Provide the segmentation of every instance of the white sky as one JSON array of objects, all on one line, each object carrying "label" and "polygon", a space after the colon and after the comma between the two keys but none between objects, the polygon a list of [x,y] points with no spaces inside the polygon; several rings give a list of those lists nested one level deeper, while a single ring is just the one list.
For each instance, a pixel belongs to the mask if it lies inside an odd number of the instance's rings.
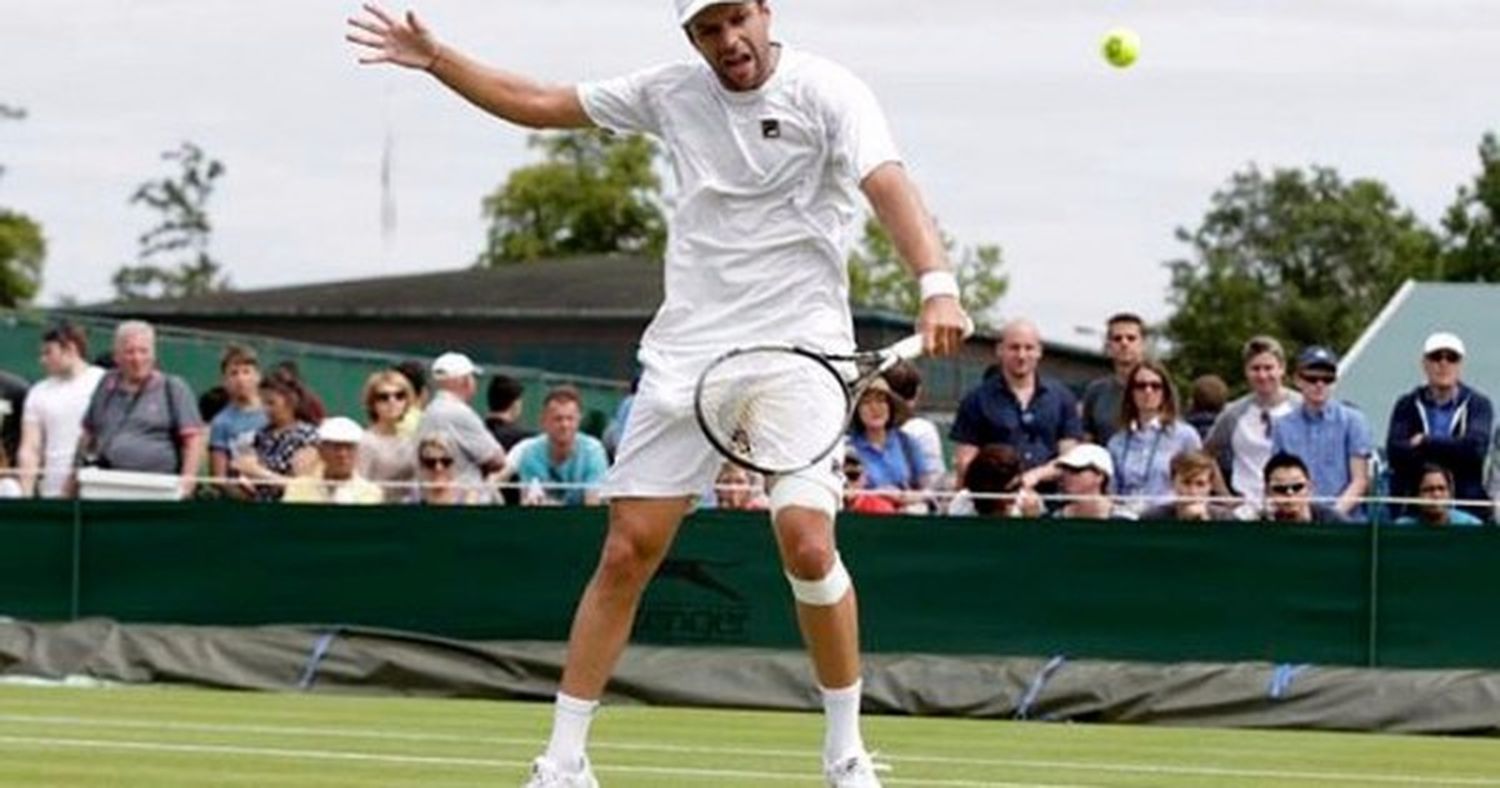
[{"label": "white sky", "polygon": [[[1172,231],[1201,219],[1211,194],[1239,167],[1331,165],[1346,175],[1378,178],[1430,222],[1479,169],[1475,148],[1486,129],[1500,129],[1500,3],[1495,0],[860,0],[772,0],[777,37],[845,63],[873,84],[912,169],[943,225],[965,243],[1000,242],[1013,282],[1001,312],[1035,317],[1051,340],[1092,344],[1075,326],[1093,326],[1118,308],[1164,317],[1165,261],[1184,252]],[[42,221],[50,246],[42,303],[66,294],[90,301],[109,296],[109,274],[133,257],[136,237],[154,217],[126,203],[136,184],[168,172],[157,155],[184,140],[196,141],[229,169],[210,205],[216,254],[241,288],[457,268],[470,264],[483,242],[479,201],[515,167],[532,161],[521,132],[480,115],[421,74],[358,66],[341,35],[356,4],[329,0],[0,0],[0,100],[31,112],[23,123],[0,123],[0,202]],[[425,0],[415,8],[446,42],[502,66],[554,82],[601,77],[693,54],[671,22],[670,0]],[[380,236],[379,160],[386,122],[396,134],[397,236],[387,248]],[[1098,57],[1098,38],[1116,24],[1132,26],[1144,40],[1142,60],[1128,72],[1111,69]]]}]

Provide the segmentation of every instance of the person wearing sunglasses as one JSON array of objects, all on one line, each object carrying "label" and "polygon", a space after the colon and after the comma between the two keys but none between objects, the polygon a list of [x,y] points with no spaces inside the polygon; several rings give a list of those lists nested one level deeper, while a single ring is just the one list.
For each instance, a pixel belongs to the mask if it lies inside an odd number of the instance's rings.
[{"label": "person wearing sunglasses", "polygon": [[1146,345],[1146,325],[1144,319],[1134,313],[1122,312],[1108,317],[1105,329],[1105,351],[1114,366],[1111,374],[1093,380],[1088,383],[1079,402],[1083,428],[1087,440],[1105,446],[1120,426],[1118,419],[1121,408],[1129,396],[1129,374],[1145,359]]},{"label": "person wearing sunglasses", "polygon": [[470,485],[460,483],[456,474],[457,446],[451,437],[443,433],[433,433],[423,437],[418,443],[416,453],[419,485],[417,490],[408,500],[412,503],[420,505],[445,506],[482,505],[499,502],[499,499],[492,499],[481,490]]},{"label": "person wearing sunglasses", "polygon": [[1109,452],[1097,444],[1083,443],[1073,447],[1055,462],[1061,473],[1060,491],[1066,498],[1062,506],[1047,513],[1046,517],[1075,520],[1138,520],[1134,512],[1118,505],[1110,496],[1111,480],[1115,475],[1115,469]]},{"label": "person wearing sunglasses", "polygon": [[[1450,332],[1437,332],[1427,338],[1423,345],[1422,366],[1427,382],[1398,399],[1391,413],[1386,448],[1393,472],[1392,491],[1397,497],[1418,497],[1422,466],[1430,463],[1446,468],[1454,477],[1454,498],[1463,501],[1479,501],[1488,498],[1483,482],[1484,461],[1490,448],[1493,425],[1493,407],[1489,397],[1461,382],[1466,350],[1462,340]],[[1469,513],[1487,519],[1489,506],[1474,506]]]},{"label": "person wearing sunglasses", "polygon": [[1312,480],[1306,464],[1298,456],[1284,452],[1275,454],[1267,461],[1264,472],[1265,507],[1263,520],[1278,522],[1305,523],[1337,523],[1348,522],[1347,518],[1336,509],[1314,502]]},{"label": "person wearing sunglasses", "polygon": [[1333,395],[1338,375],[1339,359],[1331,350],[1320,346],[1312,346],[1303,350],[1298,359],[1295,383],[1302,396],[1302,405],[1273,422],[1272,453],[1285,452],[1302,458],[1309,468],[1315,497],[1321,500],[1334,500],[1333,507],[1356,520],[1365,519],[1361,500],[1370,486],[1370,463],[1373,447],[1367,420],[1362,412],[1351,404],[1338,401]]},{"label": "person wearing sunglasses", "polygon": [[416,400],[415,391],[406,376],[391,368],[374,373],[366,381],[361,397],[369,423],[359,444],[358,471],[360,475],[384,488],[386,502],[397,502],[408,497],[410,484],[416,477],[415,439],[402,427]]},{"label": "person wearing sunglasses", "polygon": [[1119,505],[1138,514],[1147,509],[1170,501],[1174,495],[1170,465],[1172,458],[1181,453],[1201,449],[1201,439],[1195,429],[1179,418],[1176,387],[1166,367],[1157,361],[1147,359],[1128,371],[1124,379],[1126,394],[1116,415],[1118,429],[1106,444],[1116,471],[1112,479],[1112,491],[1121,498]]}]

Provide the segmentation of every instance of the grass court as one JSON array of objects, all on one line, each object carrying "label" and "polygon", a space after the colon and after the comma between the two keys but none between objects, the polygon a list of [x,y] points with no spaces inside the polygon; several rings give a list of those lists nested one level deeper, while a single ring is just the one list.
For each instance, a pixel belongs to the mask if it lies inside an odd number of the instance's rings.
[{"label": "grass court", "polygon": [[[279,786],[307,788],[382,786],[517,786],[542,745],[551,715],[548,704],[247,693],[152,687],[88,689],[0,686],[0,786]],[[1500,740],[872,717],[865,720],[868,741],[894,769],[884,776],[889,786],[1193,786],[1500,786]],[[819,715],[610,706],[596,721],[591,751],[600,780],[608,788],[675,786],[819,786]]]}]

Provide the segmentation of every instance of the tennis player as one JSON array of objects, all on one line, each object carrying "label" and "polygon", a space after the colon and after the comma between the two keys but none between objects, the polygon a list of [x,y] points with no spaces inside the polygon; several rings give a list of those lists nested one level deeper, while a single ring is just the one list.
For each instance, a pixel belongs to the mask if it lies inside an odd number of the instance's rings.
[{"label": "tennis player", "polygon": [[[481,63],[439,41],[412,12],[397,17],[372,4],[350,22],[349,41],[363,48],[362,63],[391,63],[429,73],[453,91],[498,118],[529,128],[601,128],[650,134],[663,141],[680,185],[665,259],[665,300],[640,343],[642,378],[618,454],[603,488],[609,503],[609,527],[601,558],[576,611],[549,744],[534,764],[529,786],[597,786],[584,751],[588,730],[609,676],[627,642],[640,598],[698,493],[712,484],[720,460],[697,428],[692,409],[694,379],[716,355],[738,346],[784,341],[835,354],[854,350],[846,258],[862,219],[861,191],[920,284],[922,303],[917,325],[929,353],[948,355],[959,347],[967,320],[935,226],[905,168],[881,110],[870,89],[846,69],[771,38],[772,7],[765,1],[674,0],[676,19],[700,58],[577,86],[549,86]],[[833,520],[841,501],[842,479],[831,460],[769,482],[774,531],[826,712],[824,767],[829,786],[863,787],[880,785],[859,730],[861,675],[855,593],[834,545]]]}]

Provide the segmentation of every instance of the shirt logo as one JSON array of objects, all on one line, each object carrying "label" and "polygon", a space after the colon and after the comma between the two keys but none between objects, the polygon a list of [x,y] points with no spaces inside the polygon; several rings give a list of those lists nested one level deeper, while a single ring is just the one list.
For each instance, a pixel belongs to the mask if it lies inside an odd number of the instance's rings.
[{"label": "shirt logo", "polygon": [[779,139],[781,136],[781,127],[778,119],[770,118],[761,120],[761,128],[762,134],[764,139]]}]

